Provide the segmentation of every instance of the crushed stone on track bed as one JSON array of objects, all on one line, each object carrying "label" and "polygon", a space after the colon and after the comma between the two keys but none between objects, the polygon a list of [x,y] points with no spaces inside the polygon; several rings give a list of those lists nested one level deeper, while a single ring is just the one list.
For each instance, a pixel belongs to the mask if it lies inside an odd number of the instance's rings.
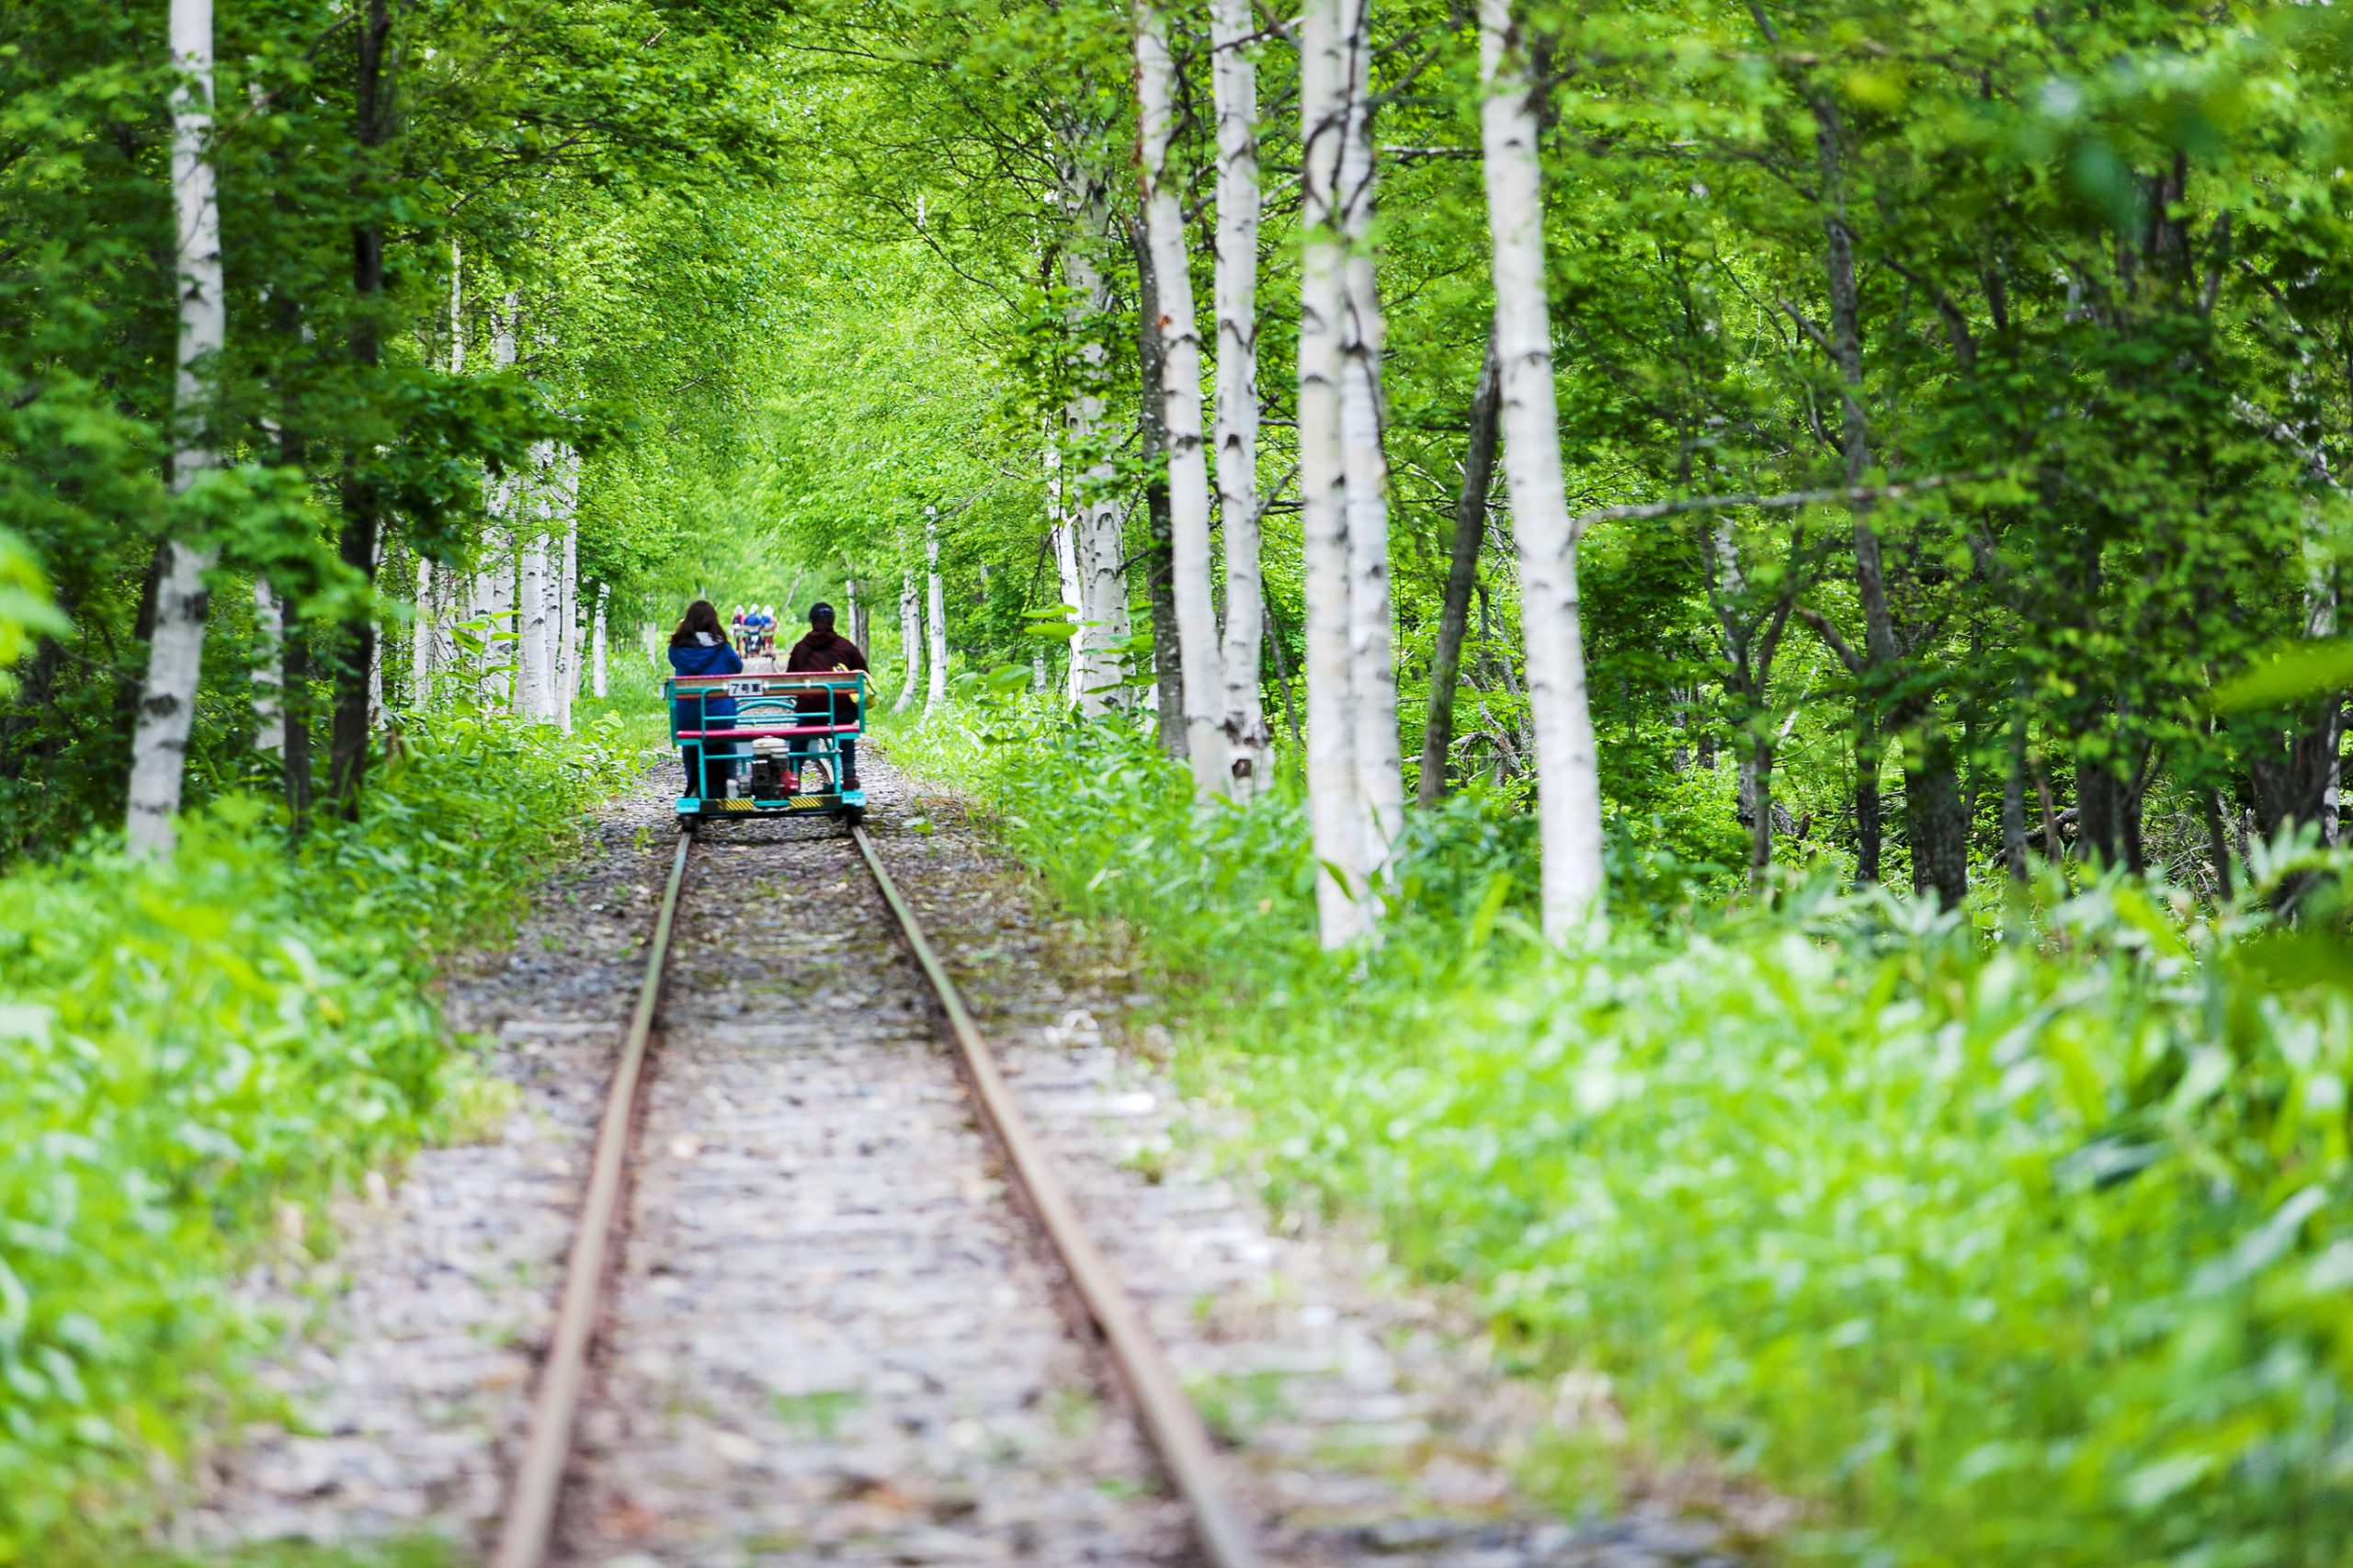
[{"label": "crushed stone on track bed", "polygon": [[[631,1177],[629,1219],[560,1522],[560,1562],[589,1568],[723,1568],[753,1563],[1173,1564],[1192,1562],[1186,1525],[1097,1358],[1067,1331],[1059,1271],[1016,1210],[855,846],[822,824],[769,822],[709,827],[689,872]],[[1207,1161],[1165,1075],[1120,1050],[1120,982],[1062,939],[1036,892],[950,810],[875,758],[864,768],[876,845],[950,966],[1092,1228],[1223,1439],[1237,1497],[1257,1518],[1272,1563],[1482,1568],[1719,1568],[1731,1561],[1717,1528],[1649,1511],[1570,1528],[1517,1499],[1504,1465],[1545,1415],[1426,1306],[1380,1289],[1376,1256],[1266,1210]],[[452,978],[452,1021],[497,1035],[493,1067],[519,1086],[523,1106],[487,1144],[420,1152],[388,1200],[341,1205],[337,1257],[257,1275],[253,1290],[289,1311],[322,1301],[268,1369],[306,1430],[255,1430],[210,1458],[169,1539],[199,1551],[287,1536],[340,1544],[429,1532],[472,1554],[486,1545],[521,1433],[604,1088],[635,989],[671,839],[666,768],[642,794],[609,808],[592,851],[551,886],[510,955]]]}]

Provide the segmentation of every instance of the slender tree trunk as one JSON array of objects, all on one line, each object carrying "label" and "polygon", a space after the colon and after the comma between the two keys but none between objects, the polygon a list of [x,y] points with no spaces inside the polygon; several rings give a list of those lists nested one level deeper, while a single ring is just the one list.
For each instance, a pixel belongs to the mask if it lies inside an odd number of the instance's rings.
[{"label": "slender tree trunk", "polygon": [[[483,622],[486,642],[482,657],[481,695],[485,707],[508,708],[518,690],[516,610],[517,555],[513,525],[519,492],[518,477],[511,472],[485,480],[486,507],[491,522],[478,544],[483,556],[476,577],[475,618]],[[493,361],[497,369],[510,369],[517,360],[516,331],[519,313],[518,297],[511,291],[493,315]],[[658,640],[654,658],[657,671],[661,665]]]},{"label": "slender tree trunk", "polygon": [[[172,177],[176,225],[176,271],[179,309],[171,492],[182,495],[217,461],[210,445],[207,383],[225,346],[225,302],[216,180],[210,146],[213,131],[213,22],[211,0],[170,0],[168,45],[180,79],[173,93]],[[210,595],[203,579],[215,560],[215,550],[173,539],[157,587],[148,664],[135,716],[126,822],[128,850],[141,859],[167,858],[176,845],[175,818],[181,805],[188,746],[200,672]]]},{"label": "slender tree trunk", "polygon": [[1454,704],[1480,548],[1483,538],[1497,442],[1500,399],[1500,376],[1492,333],[1470,405],[1463,481],[1459,493],[1439,622],[1430,673],[1428,703],[1419,769],[1417,802],[1424,810],[1435,807],[1448,791],[1448,760],[1452,743]]},{"label": "slender tree trunk", "polygon": [[311,736],[312,672],[309,628],[290,616],[284,642],[283,669],[284,722],[284,783],[291,837],[300,839],[307,830],[313,803],[313,776]]},{"label": "slender tree trunk", "polygon": [[1881,883],[1884,822],[1880,779],[1886,739],[1865,713],[1859,715],[1855,748],[1856,770],[1855,806],[1857,827],[1857,883],[1867,885]]},{"label": "slender tree trunk", "polygon": [[893,712],[904,712],[912,707],[920,683],[923,666],[922,627],[920,602],[912,573],[903,573],[903,590],[900,602],[900,649],[904,668],[901,692],[893,706]]},{"label": "slender tree trunk", "polygon": [[1777,745],[1769,731],[1750,736],[1750,754],[1744,766],[1751,812],[1748,875],[1751,890],[1762,892],[1769,877],[1773,853],[1774,772]]},{"label": "slender tree trunk", "polygon": [[1165,399],[1163,380],[1163,338],[1154,324],[1159,317],[1156,267],[1139,222],[1130,225],[1129,233],[1139,278],[1138,348],[1139,360],[1138,442],[1143,466],[1148,545],[1145,556],[1147,597],[1151,608],[1156,738],[1163,753],[1178,757],[1188,756],[1188,737],[1182,715],[1184,652],[1178,632],[1173,575],[1173,528],[1166,469]]},{"label": "slender tree trunk", "polygon": [[544,519],[535,518],[531,528],[525,536],[520,557],[519,614],[519,681],[517,712],[526,722],[540,722],[547,717],[550,675],[548,665],[546,599],[547,537],[536,525]]},{"label": "slender tree trunk", "polygon": [[2227,903],[2234,897],[2234,876],[2230,843],[2225,830],[2223,800],[2219,790],[2209,788],[2199,792],[2210,858],[2215,873],[2218,902]]},{"label": "slender tree trunk", "polygon": [[[368,723],[371,732],[381,726],[384,713],[384,664],[389,642],[389,630],[376,616],[370,615],[370,624],[373,634],[368,670],[367,704]],[[386,537],[380,526],[372,551],[369,579],[372,584],[381,580],[386,553]]]},{"label": "slender tree trunk", "polygon": [[[364,471],[358,453],[347,452],[342,494],[344,521],[338,554],[369,590],[338,640],[330,758],[330,790],[339,813],[350,820],[358,816],[371,739],[368,684],[377,648],[372,597],[383,499],[374,476]],[[358,96],[357,139],[364,161],[369,162],[389,137],[391,83],[384,54],[392,31],[387,0],[368,0],[358,36]],[[373,215],[353,230],[354,287],[359,301],[352,338],[353,358],[369,380],[381,358],[375,313],[384,289],[383,233]]]},{"label": "slender tree trunk", "polygon": [[607,627],[609,588],[608,584],[600,582],[597,585],[592,636],[592,695],[599,699],[608,696],[608,651]]},{"label": "slender tree trunk", "polygon": [[1518,551],[1529,697],[1537,763],[1543,930],[1556,943],[1598,927],[1604,916],[1604,877],[1597,756],[1586,690],[1576,565],[1578,533],[1568,514],[1561,460],[1544,269],[1540,176],[1532,85],[1510,0],[1480,0],[1483,81],[1483,140],[1496,297],[1495,333],[1500,379],[1505,463]]},{"label": "slender tree trunk", "polygon": [[929,676],[926,698],[926,712],[942,707],[946,702],[949,652],[943,579],[938,568],[939,546],[936,515],[926,518],[926,557],[928,575],[927,616]]},{"label": "slender tree trunk", "polygon": [[1202,420],[1201,347],[1194,302],[1183,205],[1168,167],[1173,131],[1176,68],[1158,0],[1134,0],[1134,17],[1140,118],[1140,164],[1145,245],[1153,263],[1156,306],[1146,324],[1157,342],[1170,530],[1170,585],[1177,645],[1179,713],[1163,715],[1181,723],[1197,796],[1206,800],[1226,790],[1231,778],[1221,722],[1224,695],[1212,591],[1209,476]]},{"label": "slender tree trunk", "polygon": [[1223,689],[1221,726],[1229,756],[1230,790],[1237,801],[1254,800],[1268,782],[1270,740],[1261,701],[1262,640],[1259,516],[1256,470],[1258,426],[1256,293],[1261,206],[1256,128],[1256,97],[1255,66],[1247,41],[1257,28],[1249,0],[1211,0],[1212,81],[1218,142],[1214,280],[1217,323],[1216,469],[1225,565],[1225,622],[1220,661]]},{"label": "slender tree trunk", "polygon": [[1373,916],[1358,784],[1349,631],[1349,547],[1342,426],[1342,335],[1347,304],[1345,244],[1337,199],[1348,75],[1341,54],[1340,0],[1307,0],[1300,24],[1303,244],[1298,359],[1298,409],[1302,543],[1306,599],[1307,781],[1317,881],[1320,937],[1327,949],[1347,946],[1370,932]]},{"label": "slender tree trunk", "polygon": [[1116,472],[1106,438],[1105,423],[1110,366],[1103,334],[1114,310],[1111,291],[1094,252],[1112,235],[1107,186],[1094,164],[1099,127],[1082,127],[1067,134],[1057,171],[1063,209],[1074,219],[1064,239],[1063,276],[1070,304],[1065,328],[1074,342],[1074,389],[1065,410],[1065,450],[1086,454],[1070,507],[1080,595],[1078,630],[1073,642],[1074,690],[1082,712],[1094,717],[1127,705],[1129,672],[1126,649],[1131,636],[1124,518],[1118,495]]},{"label": "slender tree trunk", "polygon": [[1365,864],[1370,876],[1385,877],[1394,842],[1404,824],[1404,792],[1389,560],[1388,469],[1384,447],[1381,367],[1386,331],[1374,264],[1376,176],[1372,133],[1370,0],[1340,0],[1345,110],[1337,189],[1346,298],[1341,335],[1344,490],[1348,518],[1350,658],[1358,801],[1363,822]]},{"label": "slender tree trunk", "polygon": [[1079,528],[1075,512],[1069,506],[1062,473],[1061,445],[1050,424],[1044,454],[1047,485],[1050,541],[1055,560],[1060,599],[1074,633],[1065,644],[1065,683],[1067,702],[1074,708],[1083,704],[1086,668],[1083,651],[1085,602],[1079,549]]},{"label": "slender tree trunk", "polygon": [[434,669],[435,618],[433,613],[435,576],[432,562],[420,554],[416,566],[416,585],[414,608],[414,631],[411,653],[409,708],[415,711],[423,711],[429,708]]},{"label": "slender tree trunk", "polygon": [[256,725],[253,744],[256,751],[282,756],[284,747],[283,653],[286,610],[265,578],[256,577],[254,588],[257,644],[251,676],[253,713]]},{"label": "slender tree trunk", "polygon": [[578,582],[577,457],[566,450],[568,467],[563,495],[564,528],[559,594],[559,651],[556,720],[567,734],[573,731],[573,709],[579,688],[581,673]]},{"label": "slender tree trunk", "polygon": [[1285,723],[1295,751],[1303,755],[1304,749],[1298,707],[1293,696],[1286,653],[1269,605],[1262,595],[1261,603],[1267,632],[1265,642],[1274,667]]}]

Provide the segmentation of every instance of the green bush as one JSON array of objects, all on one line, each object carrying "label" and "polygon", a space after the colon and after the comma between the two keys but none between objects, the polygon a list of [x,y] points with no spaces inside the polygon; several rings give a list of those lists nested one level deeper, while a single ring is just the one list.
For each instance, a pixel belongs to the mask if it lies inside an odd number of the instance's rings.
[{"label": "green bush", "polygon": [[620,777],[632,756],[606,726],[575,740],[458,716],[411,728],[380,770],[363,821],[321,826],[291,855],[262,803],[233,796],[190,822],[168,866],[134,866],[103,845],[0,878],[0,1563],[54,1562],[106,1540],[137,1518],[145,1479],[183,1452],[194,1425],[230,1409],[242,1395],[236,1365],[257,1332],[228,1296],[227,1280],[283,1203],[308,1203],[429,1135],[446,1090],[471,1061],[451,1048],[427,988],[433,956],[494,926],[550,857],[574,842],[584,808]]},{"label": "green bush", "polygon": [[[1809,1507],[1783,1551],[1802,1561],[1964,1565],[2336,1565],[2353,1544],[2353,1235],[2346,1081],[2353,1072],[2353,952],[2313,892],[2292,930],[2266,912],[2280,886],[2313,876],[2314,856],[2260,857],[2249,902],[2218,914],[2131,881],[2048,886],[1973,925],[1886,895],[1794,885],[1776,911],[1628,919],[1597,953],[1546,953],[1513,914],[1528,845],[1468,802],[1416,824],[1399,863],[1401,896],[1379,949],[1329,958],[1315,949],[1304,828],[1294,802],[1196,811],[1182,772],[1115,729],[1012,728],[999,745],[955,721],[900,737],[900,755],[959,784],[996,814],[1012,844],[1078,909],[1128,921],[1174,984],[1192,1083],[1249,1108],[1265,1161],[1285,1187],[1373,1216],[1396,1258],[1425,1278],[1464,1285],[1532,1372],[1600,1374],[1653,1459],[1694,1456],[1795,1493]],[[1665,886],[1654,867],[1620,867],[1618,896]]]}]

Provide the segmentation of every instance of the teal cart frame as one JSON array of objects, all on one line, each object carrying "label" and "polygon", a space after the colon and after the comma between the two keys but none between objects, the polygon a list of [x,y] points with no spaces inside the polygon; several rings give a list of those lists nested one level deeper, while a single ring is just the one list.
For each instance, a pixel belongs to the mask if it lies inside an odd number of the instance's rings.
[{"label": "teal cart frame", "polygon": [[[669,717],[671,740],[685,760],[694,789],[711,789],[713,773],[724,767],[725,794],[711,796],[690,792],[679,796],[675,806],[682,831],[692,831],[703,822],[748,820],[764,816],[824,816],[854,824],[863,818],[864,790],[842,789],[841,741],[861,735],[869,694],[865,671],[671,677],[664,683],[665,711]],[[710,716],[706,710],[715,699],[732,699],[735,714]],[[847,722],[835,721],[846,698],[853,714]]]}]

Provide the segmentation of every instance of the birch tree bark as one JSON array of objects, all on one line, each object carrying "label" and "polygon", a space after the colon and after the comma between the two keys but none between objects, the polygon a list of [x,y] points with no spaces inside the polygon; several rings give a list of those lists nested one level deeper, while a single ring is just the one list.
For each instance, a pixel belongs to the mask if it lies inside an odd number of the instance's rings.
[{"label": "birch tree bark", "polygon": [[939,547],[936,508],[926,508],[926,525],[928,680],[926,707],[926,713],[943,706],[946,700],[948,649],[943,577],[938,569]]},{"label": "birch tree bark", "polygon": [[1145,688],[1144,705],[1154,716],[1155,739],[1163,755],[1188,759],[1191,754],[1184,721],[1183,679],[1184,653],[1177,629],[1165,439],[1165,395],[1162,377],[1164,342],[1158,325],[1156,267],[1140,218],[1128,226],[1137,278],[1137,354],[1138,358],[1137,447],[1143,474],[1142,495],[1147,543],[1142,556],[1150,616],[1150,680]]},{"label": "birch tree bark", "polygon": [[1065,329],[1074,344],[1074,387],[1065,408],[1063,450],[1084,454],[1086,463],[1069,498],[1080,592],[1079,629],[1073,642],[1074,692],[1083,714],[1096,716],[1127,705],[1129,672],[1126,647],[1131,636],[1124,524],[1105,426],[1109,362],[1103,333],[1115,303],[1095,252],[1111,234],[1108,189],[1093,161],[1101,128],[1081,124],[1063,132],[1064,150],[1058,160],[1058,198],[1066,218],[1063,263],[1067,305]]},{"label": "birch tree bark", "polygon": [[1135,0],[1134,19],[1140,115],[1140,161],[1146,242],[1154,264],[1169,511],[1174,605],[1181,675],[1180,698],[1188,760],[1197,795],[1206,799],[1223,791],[1230,781],[1222,717],[1225,700],[1211,577],[1209,478],[1202,425],[1201,357],[1181,201],[1167,169],[1174,125],[1175,62],[1169,48],[1165,21],[1155,0]]},{"label": "birch tree bark", "polygon": [[905,712],[912,705],[920,682],[923,665],[921,619],[918,597],[912,573],[903,572],[903,589],[900,601],[900,650],[904,669],[901,691],[893,705],[892,712]]},{"label": "birch tree bark", "polygon": [[1225,619],[1220,662],[1222,688],[1222,729],[1229,755],[1229,789],[1237,801],[1252,800],[1270,782],[1269,733],[1261,703],[1259,676],[1263,633],[1259,517],[1256,469],[1258,429],[1256,298],[1261,203],[1257,154],[1256,72],[1247,41],[1256,32],[1250,0],[1211,0],[1212,88],[1217,123],[1218,162],[1213,289],[1217,326],[1215,442],[1220,518],[1224,538]]},{"label": "birch tree bark", "polygon": [[608,697],[608,690],[607,628],[608,585],[599,582],[595,608],[592,635],[592,695],[599,699]]},{"label": "birch tree bark", "polygon": [[[384,665],[388,641],[383,627],[372,613],[369,619],[371,633],[367,682],[366,709],[368,724],[370,730],[380,727],[384,710]],[[380,578],[385,552],[385,539],[380,531],[373,541],[370,570],[371,581]]]},{"label": "birch tree bark", "polygon": [[1404,804],[1388,557],[1388,474],[1383,440],[1381,362],[1386,335],[1370,241],[1376,191],[1371,124],[1370,0],[1341,0],[1341,21],[1346,106],[1338,176],[1338,215],[1344,246],[1345,310],[1341,328],[1343,462],[1349,567],[1349,640],[1357,793],[1362,820],[1364,867],[1369,877],[1383,876],[1403,822]]},{"label": "birch tree bark", "polygon": [[578,502],[580,461],[577,452],[564,445],[559,454],[557,504],[563,521],[563,540],[556,598],[559,638],[556,661],[555,721],[565,733],[573,732],[573,705],[580,685],[580,636],[578,605]]},{"label": "birch tree bark", "polygon": [[[213,22],[211,0],[171,0],[167,26],[173,63],[181,76],[173,92],[172,180],[176,215],[178,321],[172,492],[182,495],[217,460],[207,443],[205,382],[225,346],[225,304],[215,172],[209,157],[213,127]],[[214,562],[214,550],[171,540],[157,590],[150,653],[134,729],[126,825],[128,847],[134,858],[167,858],[176,845],[175,817],[181,802],[187,749],[200,670],[209,602],[203,575]]]},{"label": "birch tree bark", "polygon": [[1505,463],[1518,549],[1528,686],[1537,760],[1542,923],[1546,937],[1557,942],[1599,928],[1605,912],[1598,765],[1586,686],[1576,566],[1577,533],[1567,509],[1561,461],[1543,258],[1540,176],[1531,82],[1510,0],[1480,0],[1483,158],[1496,302],[1495,333],[1501,383]]},{"label": "birch tree bark", "polygon": [[551,717],[552,703],[548,640],[547,586],[548,570],[548,539],[541,447],[532,452],[536,493],[526,506],[531,517],[521,548],[519,601],[519,681],[516,711],[528,722],[541,722]]},{"label": "birch tree bark", "polygon": [[1307,0],[1301,24],[1301,91],[1303,230],[1298,412],[1306,611],[1307,769],[1311,827],[1316,861],[1320,938],[1326,949],[1345,947],[1370,931],[1371,911],[1358,785],[1349,632],[1349,544],[1342,434],[1342,334],[1347,305],[1346,258],[1337,198],[1347,107],[1339,0]]},{"label": "birch tree bark", "polygon": [[[511,533],[501,526],[487,529],[480,543],[481,553],[474,580],[474,619],[484,640],[478,670],[481,699],[487,708],[510,709],[515,688],[515,589],[517,567]],[[494,493],[493,517],[503,516],[510,488],[507,481],[499,481]]]},{"label": "birch tree bark", "polygon": [[255,723],[254,748],[259,752],[282,756],[285,748],[283,671],[285,609],[266,579],[256,577],[254,587],[257,644],[251,674],[252,709]]},{"label": "birch tree bark", "polygon": [[435,574],[431,561],[420,554],[416,566],[416,584],[414,606],[409,709],[422,712],[429,707],[433,678],[436,630],[434,611]]},{"label": "birch tree bark", "polygon": [[1044,453],[1050,542],[1055,561],[1060,598],[1066,619],[1075,630],[1066,644],[1065,684],[1067,703],[1076,707],[1082,700],[1084,668],[1075,629],[1083,619],[1081,579],[1074,523],[1065,505],[1060,445],[1050,421],[1046,433]]}]

